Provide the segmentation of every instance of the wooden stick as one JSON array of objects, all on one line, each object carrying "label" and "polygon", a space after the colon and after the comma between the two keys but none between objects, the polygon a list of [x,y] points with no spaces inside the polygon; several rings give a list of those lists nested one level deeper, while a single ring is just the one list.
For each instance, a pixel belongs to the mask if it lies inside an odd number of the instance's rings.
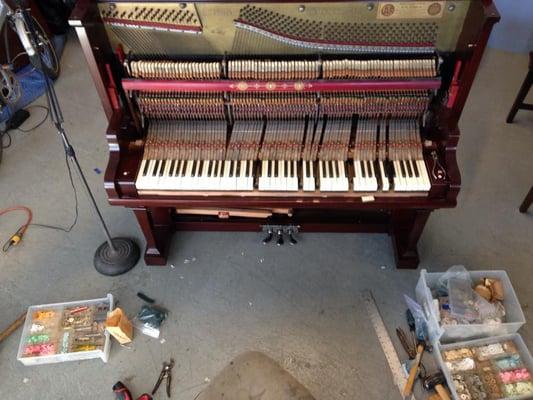
[{"label": "wooden stick", "polygon": [[447,390],[444,386],[439,384],[435,386],[435,389],[438,394],[442,400],[451,400],[450,396]]},{"label": "wooden stick", "polygon": [[23,314],[16,320],[3,331],[0,334],[0,343],[4,340],[15,331],[18,327],[24,323],[26,316],[26,312]]},{"label": "wooden stick", "polygon": [[414,361],[411,367],[409,375],[408,380],[404,388],[403,393],[404,397],[412,394],[413,387],[415,379],[418,373],[419,366],[424,349],[424,345],[420,343],[417,347],[417,353]]}]

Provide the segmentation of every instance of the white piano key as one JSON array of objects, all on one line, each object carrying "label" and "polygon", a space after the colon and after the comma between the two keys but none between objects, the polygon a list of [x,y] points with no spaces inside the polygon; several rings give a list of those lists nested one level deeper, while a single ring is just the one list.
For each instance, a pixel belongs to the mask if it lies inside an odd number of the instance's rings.
[{"label": "white piano key", "polygon": [[339,190],[342,191],[348,191],[349,189],[349,182],[347,174],[345,168],[345,162],[343,161],[338,161],[339,176],[338,180],[339,184]]},{"label": "white piano key", "polygon": [[390,187],[389,179],[388,178],[385,167],[384,162],[380,160],[378,163],[381,179],[382,185],[381,189],[384,191],[389,191]]},{"label": "white piano key", "polygon": [[261,169],[260,176],[258,182],[258,189],[261,191],[265,191],[269,190],[269,184],[268,171],[269,165],[268,161],[262,159],[261,164]]},{"label": "white piano key", "polygon": [[292,191],[297,191],[299,187],[298,178],[298,165],[297,161],[291,161],[289,162],[290,168],[290,174],[288,180],[287,186],[287,190]]},{"label": "white piano key", "polygon": [[377,178],[375,173],[373,161],[368,161],[367,164],[369,165],[370,173],[368,190],[371,191],[377,191],[378,189],[378,183]]},{"label": "white piano key", "polygon": [[425,162],[422,158],[421,160],[416,160],[417,166],[422,178],[422,190],[427,191],[431,190],[431,183]]}]

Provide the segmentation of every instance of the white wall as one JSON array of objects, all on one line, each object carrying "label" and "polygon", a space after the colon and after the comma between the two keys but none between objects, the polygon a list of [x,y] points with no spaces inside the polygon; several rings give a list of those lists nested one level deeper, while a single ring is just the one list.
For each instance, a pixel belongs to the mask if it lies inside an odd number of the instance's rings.
[{"label": "white wall", "polygon": [[502,17],[500,22],[495,26],[489,42],[490,47],[516,52],[526,53],[533,50],[533,0],[495,0],[496,6]]}]

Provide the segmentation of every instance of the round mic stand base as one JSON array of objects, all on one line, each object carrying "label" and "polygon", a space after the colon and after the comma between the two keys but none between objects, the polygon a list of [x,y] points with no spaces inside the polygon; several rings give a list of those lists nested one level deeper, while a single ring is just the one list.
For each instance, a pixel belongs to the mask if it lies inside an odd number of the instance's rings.
[{"label": "round mic stand base", "polygon": [[98,247],[94,256],[94,267],[101,274],[109,276],[116,276],[126,273],[136,265],[140,257],[140,250],[136,243],[132,239],[119,237],[111,239],[114,249],[112,249],[107,241]]}]

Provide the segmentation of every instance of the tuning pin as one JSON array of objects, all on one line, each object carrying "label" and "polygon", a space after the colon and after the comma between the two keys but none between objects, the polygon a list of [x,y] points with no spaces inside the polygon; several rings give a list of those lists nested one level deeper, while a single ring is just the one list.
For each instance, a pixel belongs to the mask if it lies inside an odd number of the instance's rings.
[{"label": "tuning pin", "polygon": [[288,230],[288,232],[290,245],[296,245],[298,243],[296,239],[294,237],[294,231],[292,229]]},{"label": "tuning pin", "polygon": [[267,235],[263,240],[263,244],[265,244],[265,245],[270,242],[273,238],[273,231],[274,230],[270,229],[267,231]]},{"label": "tuning pin", "polygon": [[276,244],[278,245],[276,246],[280,246],[284,244],[283,233],[281,229],[278,229],[277,232],[277,236],[278,236]]}]

